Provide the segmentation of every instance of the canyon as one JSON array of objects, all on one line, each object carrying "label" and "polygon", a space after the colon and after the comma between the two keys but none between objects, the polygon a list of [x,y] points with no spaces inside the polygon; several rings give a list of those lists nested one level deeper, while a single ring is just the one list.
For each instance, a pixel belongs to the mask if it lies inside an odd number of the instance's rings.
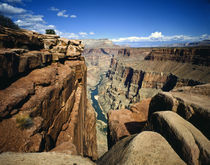
[{"label": "canyon", "polygon": [[122,47],[115,45],[107,39],[93,40],[70,40],[54,35],[45,35],[22,29],[18,30],[11,29],[0,26],[0,140],[0,164],[30,164],[97,164],[101,165],[130,164],[181,164],[187,164],[194,165],[210,163],[210,108],[210,77],[209,73],[210,59],[210,50],[209,46],[182,47],[138,48]]}]

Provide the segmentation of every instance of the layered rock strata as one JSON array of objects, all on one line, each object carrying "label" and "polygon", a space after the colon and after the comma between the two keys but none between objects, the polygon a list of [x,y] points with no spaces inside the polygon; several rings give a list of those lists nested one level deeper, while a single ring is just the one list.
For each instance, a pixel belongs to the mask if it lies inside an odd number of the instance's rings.
[{"label": "layered rock strata", "polygon": [[[84,59],[81,55],[84,47],[79,40],[71,40],[60,38],[54,35],[43,35],[28,31],[22,30],[13,30],[1,27],[1,31],[4,32],[1,36],[8,36],[12,39],[7,42],[15,44],[5,46],[5,37],[0,38],[0,42],[3,47],[0,52],[0,83],[1,87],[0,94],[0,132],[2,132],[0,136],[0,152],[10,151],[21,152],[32,152],[49,151],[56,147],[56,150],[62,150],[62,146],[64,147],[69,146],[67,150],[72,149],[72,153],[87,156],[93,159],[97,158],[96,130],[95,125],[96,121],[94,112],[87,103],[87,96],[86,92],[87,86],[87,69]],[[35,50],[31,50],[30,46],[22,46],[27,44],[31,39],[37,42],[33,47],[33,42],[30,43]],[[22,41],[24,37],[28,39]],[[69,144],[64,146],[62,143]],[[43,45],[40,47],[35,45]],[[16,42],[16,37],[19,37]]]},{"label": "layered rock strata", "polygon": [[185,86],[192,86],[205,83],[209,83],[210,79],[208,75],[209,67],[209,54],[210,48],[200,47],[198,48],[146,48],[131,48],[121,49],[118,51],[118,55],[113,58],[111,62],[110,68],[99,89],[99,102],[105,112],[106,112],[110,109],[115,109],[128,108],[132,104],[144,99],[149,98],[161,91],[169,91],[175,88]]}]

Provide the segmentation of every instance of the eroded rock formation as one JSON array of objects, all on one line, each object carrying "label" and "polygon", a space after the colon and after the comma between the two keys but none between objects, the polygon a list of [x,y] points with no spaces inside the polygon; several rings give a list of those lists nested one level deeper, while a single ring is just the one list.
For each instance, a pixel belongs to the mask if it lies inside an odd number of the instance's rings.
[{"label": "eroded rock formation", "polygon": [[[12,151],[19,152],[32,152],[49,151],[56,147],[55,151],[62,150],[62,145],[64,146],[63,150],[72,148],[72,153],[87,156],[93,159],[97,158],[96,130],[95,126],[96,120],[94,112],[87,103],[87,96],[86,92],[87,84],[86,80],[87,76],[87,70],[84,58],[80,55],[83,51],[84,47],[79,40],[70,40],[61,38],[55,35],[43,35],[24,30],[13,30],[6,28],[0,27],[1,32],[0,41],[1,45],[0,56],[0,84],[1,88],[0,93],[0,152]],[[68,145],[63,145],[62,143],[68,143]]]},{"label": "eroded rock formation", "polygon": [[183,86],[192,86],[210,82],[210,79],[208,75],[209,65],[209,53],[210,49],[205,47],[200,47],[198,48],[138,48],[130,48],[120,49],[117,55],[112,59],[111,63],[110,68],[99,89],[99,102],[105,112],[111,109],[115,109],[128,108],[132,104],[144,99],[149,98],[161,91],[169,91],[175,88]]},{"label": "eroded rock formation", "polygon": [[[169,92],[163,92],[156,94],[150,101],[149,99],[148,108],[145,112],[145,106],[140,106],[142,101],[132,106],[130,111],[128,110],[118,110],[112,111],[112,110],[108,113],[109,119],[108,123],[109,125],[109,131],[108,138],[112,147],[108,153],[104,155],[105,156],[100,159],[113,162],[113,158],[109,159],[107,155],[111,156],[109,152],[115,151],[119,152],[123,147],[125,139],[128,139],[136,136],[137,137],[144,133],[146,129],[147,130],[154,131],[160,133],[168,142],[174,150],[186,164],[194,165],[209,164],[210,162],[210,153],[209,130],[209,124],[210,118],[209,114],[210,110],[209,111],[210,104],[209,106],[210,94],[209,96],[210,85],[206,84],[189,87],[191,86],[176,88]],[[132,110],[134,114],[136,108],[141,112],[140,114],[136,113],[136,119],[133,121],[137,121],[137,119],[142,117],[142,113],[144,114],[143,116],[147,122],[142,130],[142,127],[138,127],[138,123],[134,122],[132,128],[137,128],[136,132],[129,131],[127,127],[130,121],[134,119],[130,116]],[[133,156],[137,154],[143,156],[145,151],[139,152],[133,152],[133,155],[128,153],[126,149],[126,151],[121,158],[117,161],[120,161],[124,157]],[[142,132],[140,131],[144,131],[137,136],[132,134]],[[149,155],[144,157],[147,159],[151,158],[151,155]],[[149,138],[144,140],[145,144],[149,139]],[[141,148],[139,144],[135,144]],[[117,154],[112,157],[118,156]],[[143,161],[139,163],[140,165]],[[128,136],[128,138],[124,137]]]}]

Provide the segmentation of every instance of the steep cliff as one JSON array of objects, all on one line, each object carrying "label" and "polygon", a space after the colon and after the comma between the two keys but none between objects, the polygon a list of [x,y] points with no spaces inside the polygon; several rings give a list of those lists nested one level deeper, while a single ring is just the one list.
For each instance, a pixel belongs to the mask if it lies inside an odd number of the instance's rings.
[{"label": "steep cliff", "polygon": [[106,112],[110,109],[114,109],[127,108],[133,103],[139,102],[141,100],[152,97],[160,91],[169,91],[177,87],[186,86],[191,86],[210,82],[210,79],[208,75],[209,67],[209,54],[210,49],[205,47],[200,47],[198,48],[128,48],[119,50],[117,56],[112,58],[110,68],[107,73],[102,84],[99,89],[99,102],[105,112]]},{"label": "steep cliff", "polygon": [[[84,50],[83,55],[85,58],[86,63],[87,67],[87,88],[88,98],[91,102],[93,105],[93,101],[91,100],[91,96],[92,90],[94,90],[101,80],[102,75],[106,73],[108,71],[111,61],[112,56],[116,54],[117,54],[119,48],[113,46],[115,45],[110,41],[106,40],[86,40],[82,42],[86,45],[86,46]],[[97,120],[96,126],[97,130],[97,142],[98,146],[97,147],[99,156],[103,155],[108,149],[107,146],[107,142],[106,131],[104,131],[106,127],[106,123],[105,122],[101,120]],[[94,110],[98,116],[97,111],[95,108]],[[111,45],[108,43],[111,43],[112,47],[108,47]]]},{"label": "steep cliff", "polygon": [[[87,96],[86,92],[87,86],[87,68],[85,62],[84,57],[81,57],[84,47],[79,40],[68,40],[55,35],[43,35],[25,30],[12,30],[4,27],[0,27],[1,32],[0,39],[1,50],[0,53],[0,118],[0,152],[10,151],[21,152],[32,152],[49,151],[55,148],[55,152],[61,152],[68,146],[68,153],[77,154],[87,156],[97,160],[96,127],[96,118],[94,112],[87,103]],[[69,145],[62,145],[64,143]]]}]

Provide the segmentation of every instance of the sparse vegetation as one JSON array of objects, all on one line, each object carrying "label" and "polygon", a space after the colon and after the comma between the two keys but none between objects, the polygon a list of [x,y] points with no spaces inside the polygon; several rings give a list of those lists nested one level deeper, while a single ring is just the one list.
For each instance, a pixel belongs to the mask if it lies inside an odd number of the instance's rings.
[{"label": "sparse vegetation", "polygon": [[19,29],[18,25],[17,25],[9,18],[2,15],[0,15],[0,25],[6,27],[13,29]]},{"label": "sparse vegetation", "polygon": [[29,128],[33,126],[33,121],[31,117],[27,114],[19,114],[18,116],[17,114],[16,121],[17,127],[21,129],[25,129]]},{"label": "sparse vegetation", "polygon": [[46,34],[54,34],[55,35],[56,34],[54,29],[46,29]]}]

